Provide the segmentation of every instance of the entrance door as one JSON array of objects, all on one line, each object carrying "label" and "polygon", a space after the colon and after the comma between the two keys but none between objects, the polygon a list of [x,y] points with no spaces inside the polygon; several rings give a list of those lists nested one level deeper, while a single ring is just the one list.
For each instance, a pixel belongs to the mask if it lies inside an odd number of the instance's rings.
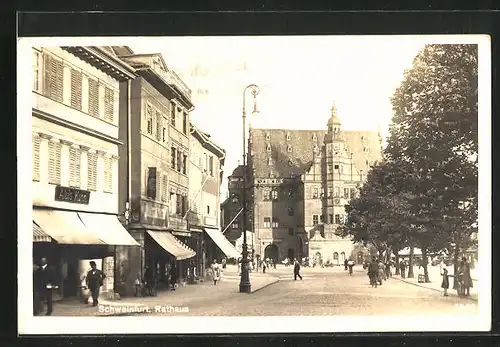
[{"label": "entrance door", "polygon": [[333,255],[333,264],[335,265],[339,265],[339,256],[338,252],[334,252]]},{"label": "entrance door", "polygon": [[295,257],[294,253],[294,249],[290,248],[288,250],[288,257],[291,262],[293,262]]},{"label": "entrance door", "polygon": [[315,255],[315,259],[314,261],[315,265],[320,266],[322,266],[323,261],[322,260],[322,256],[320,252],[317,252]]},{"label": "entrance door", "polygon": [[346,257],[345,252],[341,252],[340,255],[340,261],[342,265],[345,261]]},{"label": "entrance door", "polygon": [[271,244],[265,247],[264,255],[264,259],[268,259],[266,258],[272,259],[276,264],[278,261],[278,248],[275,244]]}]

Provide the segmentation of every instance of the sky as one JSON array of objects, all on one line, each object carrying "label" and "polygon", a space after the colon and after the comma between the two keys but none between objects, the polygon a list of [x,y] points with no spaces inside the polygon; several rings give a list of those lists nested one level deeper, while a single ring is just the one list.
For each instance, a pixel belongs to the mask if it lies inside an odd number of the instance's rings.
[{"label": "sky", "polygon": [[[390,98],[402,80],[405,69],[410,68],[414,58],[427,42],[431,41],[429,36],[250,36],[246,37],[166,37],[135,41],[129,46],[137,53],[161,53],[168,67],[176,72],[194,93],[192,98],[195,108],[191,115],[191,122],[204,131],[210,134],[215,142],[227,151],[224,169],[224,180],[221,187],[221,198],[225,200],[227,189],[227,178],[242,159],[242,121],[243,91],[248,84],[257,84],[260,90],[257,100],[258,115],[250,119],[254,128],[325,129],[334,102],[344,130],[381,130],[383,137],[387,136],[392,113]],[[251,114],[253,107],[253,98],[249,92],[246,96],[247,115]]]}]

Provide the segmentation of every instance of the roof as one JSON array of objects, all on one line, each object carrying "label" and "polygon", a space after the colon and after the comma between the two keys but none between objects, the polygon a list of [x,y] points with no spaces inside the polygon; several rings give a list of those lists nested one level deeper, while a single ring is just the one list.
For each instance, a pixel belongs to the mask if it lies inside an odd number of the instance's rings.
[{"label": "roof", "polygon": [[[252,128],[250,132],[251,144],[251,161],[255,177],[269,177],[270,172],[276,177],[288,177],[305,173],[310,169],[314,158],[314,145],[321,149],[327,132],[323,130],[300,130],[278,129],[258,129]],[[341,131],[339,139],[345,142],[349,152],[353,153],[353,165],[358,170],[368,171],[369,167],[366,162],[370,164],[381,159],[381,146],[377,131]],[[269,144],[272,151],[266,150]],[[290,144],[292,151],[287,151]],[[291,166],[288,160],[292,159]],[[271,157],[271,165],[268,164]]]},{"label": "roof", "polygon": [[246,168],[242,165],[238,165],[233,171],[231,175],[232,176],[239,177],[243,177],[244,175],[244,168]]},{"label": "roof", "polygon": [[215,154],[217,154],[219,158],[221,158],[225,157],[226,151],[212,140],[210,135],[207,133],[202,131],[197,127],[195,125],[191,123],[190,126],[191,130],[191,134],[197,138],[204,147],[205,147],[209,146]]}]

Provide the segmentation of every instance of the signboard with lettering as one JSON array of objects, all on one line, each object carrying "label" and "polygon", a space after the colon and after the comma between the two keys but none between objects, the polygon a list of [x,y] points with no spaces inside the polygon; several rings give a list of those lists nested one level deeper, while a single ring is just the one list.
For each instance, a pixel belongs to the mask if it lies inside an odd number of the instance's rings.
[{"label": "signboard with lettering", "polygon": [[55,200],[58,201],[71,203],[84,204],[89,204],[90,195],[90,191],[82,190],[70,187],[56,186],[55,191]]}]

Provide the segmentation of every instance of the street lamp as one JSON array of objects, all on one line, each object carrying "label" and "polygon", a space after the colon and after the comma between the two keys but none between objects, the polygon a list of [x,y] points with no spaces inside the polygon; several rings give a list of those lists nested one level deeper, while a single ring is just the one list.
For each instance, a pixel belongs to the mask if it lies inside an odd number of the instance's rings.
[{"label": "street lamp", "polygon": [[241,293],[251,293],[251,285],[249,275],[249,271],[248,264],[249,266],[246,226],[247,218],[246,220],[247,212],[246,190],[247,181],[246,152],[245,148],[246,144],[246,112],[245,99],[247,90],[250,90],[254,99],[254,107],[253,114],[257,113],[256,98],[259,92],[258,86],[254,84],[251,84],[244,88],[243,95],[242,122],[243,152],[243,206],[242,216],[243,224],[243,238],[241,268],[241,276],[239,288]]}]

